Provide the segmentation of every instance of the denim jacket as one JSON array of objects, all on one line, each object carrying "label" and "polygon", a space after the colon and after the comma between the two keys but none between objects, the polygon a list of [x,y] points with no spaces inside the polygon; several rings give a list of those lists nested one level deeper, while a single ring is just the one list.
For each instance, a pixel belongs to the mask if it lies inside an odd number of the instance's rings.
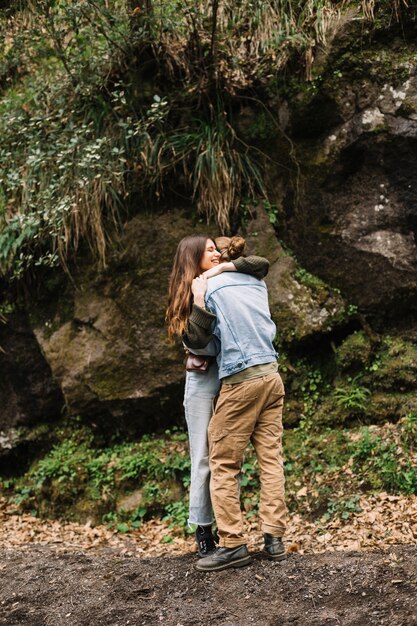
[{"label": "denim jacket", "polygon": [[217,357],[220,379],[246,369],[253,366],[273,362],[278,358],[272,343],[276,333],[276,327],[270,316],[267,288],[264,281],[239,272],[234,273],[226,272],[208,280],[208,286],[205,298],[207,310],[216,315],[212,334],[220,341],[221,349]]}]

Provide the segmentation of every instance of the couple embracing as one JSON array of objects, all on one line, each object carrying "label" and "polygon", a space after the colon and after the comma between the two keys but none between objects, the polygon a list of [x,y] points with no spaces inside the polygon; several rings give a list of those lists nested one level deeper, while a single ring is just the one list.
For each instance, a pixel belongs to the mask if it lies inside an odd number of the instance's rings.
[{"label": "couple embracing", "polygon": [[[167,314],[168,332],[172,339],[179,335],[189,352],[216,357],[207,371],[187,371],[184,403],[190,443],[191,473],[189,523],[197,525],[196,536],[200,558],[195,566],[202,571],[215,571],[248,565],[251,559],[247,548],[239,495],[239,477],[245,449],[249,442],[253,443],[259,465],[261,489],[259,515],[264,535],[264,551],[268,557],[279,561],[286,557],[282,539],[286,526],[286,514],[282,452],[282,416],[284,389],[277,365],[277,355],[273,345],[276,329],[269,312],[267,288],[262,278],[268,273],[268,260],[254,256],[242,257],[245,241],[239,237],[220,237],[215,240],[203,235],[193,235],[184,238],[178,245],[170,280]],[[215,544],[215,536],[212,531],[213,511],[217,525],[219,548]]]}]

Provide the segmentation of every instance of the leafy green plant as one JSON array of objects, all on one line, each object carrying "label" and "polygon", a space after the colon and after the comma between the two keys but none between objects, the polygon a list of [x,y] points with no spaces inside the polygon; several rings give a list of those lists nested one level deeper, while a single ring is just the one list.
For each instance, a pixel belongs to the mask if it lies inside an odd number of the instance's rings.
[{"label": "leafy green plant", "polygon": [[79,447],[74,440],[68,440],[59,445],[54,447],[51,451],[49,455],[40,461],[33,472],[32,477],[35,486],[39,488],[43,486],[46,482],[54,481],[59,484],[62,483],[65,490],[71,485],[71,489],[77,489],[77,484],[79,481],[80,467],[85,461],[87,457],[85,447]]},{"label": "leafy green plant", "polygon": [[381,359],[377,357],[376,356],[366,369],[370,372],[377,372],[381,367]]},{"label": "leafy green plant", "polygon": [[117,524],[116,525],[116,531],[122,534],[128,533],[130,530],[130,528],[128,524],[122,522]]},{"label": "leafy green plant", "polygon": [[295,277],[300,283],[305,285],[311,289],[315,290],[317,287],[321,287],[324,283],[317,277],[311,274],[303,268],[299,268],[295,273]]},{"label": "leafy green plant", "polygon": [[185,500],[168,504],[165,508],[165,516],[161,519],[170,523],[168,528],[180,528],[189,534],[194,533],[193,529],[189,527],[188,520],[188,499]]},{"label": "leafy green plant", "polygon": [[350,303],[349,304],[347,308],[347,314],[350,318],[351,317],[355,316],[358,312],[358,306],[354,304]]},{"label": "leafy green plant", "polygon": [[355,495],[351,497],[346,499],[343,498],[335,500],[330,500],[327,505],[327,509],[325,514],[323,516],[324,520],[328,521],[334,518],[339,518],[343,520],[348,520],[353,514],[362,510],[360,503],[360,495]]},{"label": "leafy green plant", "polygon": [[410,413],[403,417],[400,423],[402,427],[402,439],[404,443],[410,447],[410,449],[416,449],[417,445],[417,413]]},{"label": "leafy green plant", "polygon": [[265,202],[264,200],[264,207],[268,217],[270,223],[274,226],[276,226],[278,222],[278,216],[279,214],[278,207],[275,205],[266,200]]},{"label": "leafy green plant", "polygon": [[6,299],[2,302],[0,302],[0,322],[4,323],[7,321],[7,317],[14,311],[16,307],[15,303],[14,303],[7,299]]},{"label": "leafy green plant", "polygon": [[[77,249],[80,237],[85,237],[98,257],[105,263],[106,234],[104,225],[108,215],[115,219],[123,189],[125,137],[121,140],[116,117],[111,114],[110,102],[97,99],[94,104],[108,110],[107,132],[103,135],[103,127],[89,119],[88,110],[75,106],[74,99],[80,101],[83,97],[72,81],[58,80],[55,74],[50,78],[40,60],[38,68],[34,59],[31,74],[23,79],[22,93],[11,90],[5,94],[0,102],[0,129],[3,139],[0,151],[0,165],[2,175],[0,195],[7,204],[7,212],[0,210],[0,274],[19,278],[31,267],[36,265],[53,266],[64,260],[69,252]],[[82,88],[83,82],[76,77],[75,82]],[[74,76],[72,68],[69,73]]]},{"label": "leafy green plant", "polygon": [[322,390],[324,386],[324,382],[322,372],[318,369],[314,369],[310,368],[307,375],[300,385],[300,390],[303,400],[303,413],[300,419],[299,427],[302,429],[307,429],[311,423],[311,418],[314,412],[315,408],[321,397]]},{"label": "leafy green plant", "polygon": [[334,394],[338,406],[339,406],[355,414],[365,411],[366,407],[366,402],[370,395],[370,390],[359,384],[360,378],[361,377],[358,376],[348,379],[350,383],[350,387],[336,387]]},{"label": "leafy green plant", "polygon": [[399,441],[388,438],[384,438],[365,427],[361,432],[361,437],[351,446],[354,469],[362,474],[373,489],[385,489],[391,492],[400,492],[408,494],[417,493],[417,468],[410,455],[410,450]]},{"label": "leafy green plant", "polygon": [[[345,463],[349,461],[348,439],[345,431],[327,429],[319,433],[316,429],[300,426],[284,433],[284,451],[287,499],[290,508],[308,514],[326,511],[334,498],[338,475]],[[303,492],[303,497],[296,496],[301,488]]]}]

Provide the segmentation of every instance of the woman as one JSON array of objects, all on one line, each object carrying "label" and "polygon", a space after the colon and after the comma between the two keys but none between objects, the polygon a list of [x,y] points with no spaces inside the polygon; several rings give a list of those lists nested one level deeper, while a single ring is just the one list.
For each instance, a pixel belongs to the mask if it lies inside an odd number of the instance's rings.
[{"label": "woman", "polygon": [[[269,267],[268,261],[260,257],[241,257],[246,241],[240,237],[219,237],[216,242],[219,252],[213,240],[205,235],[193,235],[183,238],[178,245],[170,278],[168,304],[166,316],[169,339],[181,338],[185,344],[192,336],[194,324],[199,322],[204,306],[204,300],[193,302],[191,288],[194,278],[201,275],[207,279],[225,271],[239,271],[250,274],[261,279],[267,274]],[[200,557],[207,556],[215,547],[215,538],[212,531],[213,517],[209,487],[210,474],[208,456],[207,428],[213,411],[213,402],[220,388],[217,365],[214,358],[219,348],[213,339],[203,351],[194,351],[211,357],[211,364],[207,371],[186,371],[184,402],[185,414],[189,436],[191,467],[190,502],[188,524],[197,526],[196,537]],[[207,312],[204,311],[204,323],[207,323]],[[216,317],[212,315],[213,322]]]}]

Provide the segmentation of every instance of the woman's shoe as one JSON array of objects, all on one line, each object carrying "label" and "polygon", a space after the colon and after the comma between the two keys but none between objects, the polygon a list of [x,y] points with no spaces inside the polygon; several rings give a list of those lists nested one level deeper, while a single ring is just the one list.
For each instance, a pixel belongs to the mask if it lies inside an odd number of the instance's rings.
[{"label": "woman's shoe", "polygon": [[209,526],[198,526],[195,535],[196,540],[198,547],[198,553],[201,558],[204,558],[208,556],[213,553],[216,548],[216,543],[215,536],[212,531],[211,525]]}]

